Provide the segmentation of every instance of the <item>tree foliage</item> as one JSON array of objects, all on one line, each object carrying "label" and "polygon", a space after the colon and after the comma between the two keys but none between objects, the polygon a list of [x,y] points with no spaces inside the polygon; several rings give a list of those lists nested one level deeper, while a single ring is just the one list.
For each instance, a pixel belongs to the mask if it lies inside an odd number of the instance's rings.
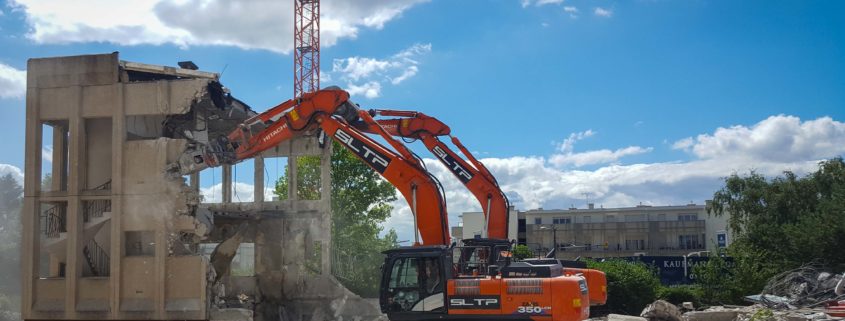
[{"label": "tree foliage", "polygon": [[[729,226],[733,235],[733,242],[726,253],[735,259],[732,267],[719,266],[719,260],[711,260],[701,272],[713,274],[712,280],[700,280],[707,285],[723,287],[720,294],[713,298],[722,301],[736,302],[738,296],[759,293],[770,276],[811,262],[824,265],[836,271],[845,270],[845,257],[842,253],[845,243],[845,163],[840,157],[820,162],[818,170],[802,177],[788,171],[777,177],[769,179],[755,172],[742,176],[735,174],[726,178],[724,187],[717,191],[707,209],[709,213],[717,215],[729,215]],[[729,273],[721,273],[726,268]],[[713,282],[726,283],[721,285]]]},{"label": "tree foliage", "polygon": [[516,245],[513,250],[513,255],[516,259],[521,260],[533,256],[533,252],[531,251],[527,245]]},{"label": "tree foliage", "polygon": [[17,311],[19,307],[18,303],[21,283],[20,278],[20,239],[21,235],[20,214],[23,189],[11,175],[0,176],[0,310]]},{"label": "tree foliage", "polygon": [[[351,290],[363,296],[377,296],[380,274],[380,269],[383,259],[381,251],[397,246],[397,234],[392,230],[385,233],[385,237],[378,237],[383,231],[381,225],[390,215],[392,208],[390,202],[396,200],[395,188],[344,147],[334,142],[331,160],[331,197],[333,250],[337,256],[333,258],[341,270],[334,273]],[[297,173],[297,196],[301,199],[319,199],[320,191],[320,158],[316,156],[307,156],[296,159]],[[288,171],[286,167],[285,175],[276,182],[274,193],[281,199],[286,199],[288,195]],[[339,258],[348,262],[337,262]],[[341,264],[351,262],[355,264]]]},{"label": "tree foliage", "polygon": [[588,260],[587,263],[588,268],[595,269],[605,272],[608,285],[607,284],[608,298],[605,307],[610,313],[619,313],[631,315],[639,315],[643,308],[654,301],[657,296],[657,292],[660,288],[660,282],[655,272],[642,262],[631,262],[618,259],[611,259],[601,262]]}]

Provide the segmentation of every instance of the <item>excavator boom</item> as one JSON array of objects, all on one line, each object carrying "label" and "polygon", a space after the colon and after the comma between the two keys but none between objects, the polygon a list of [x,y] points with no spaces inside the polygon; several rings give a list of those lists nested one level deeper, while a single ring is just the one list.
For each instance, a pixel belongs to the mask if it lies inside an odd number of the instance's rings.
[{"label": "excavator boom", "polygon": [[[479,202],[485,217],[485,227],[482,233],[482,238],[508,239],[509,209],[510,205],[506,196],[500,188],[495,178],[484,165],[473,156],[461,143],[456,137],[452,137],[450,128],[438,119],[419,112],[392,110],[369,110],[370,115],[402,118],[380,119],[376,120],[378,127],[362,122],[355,123],[356,127],[366,132],[373,132],[382,129],[391,135],[411,139],[421,140],[424,144],[435,156],[474,196]],[[437,137],[450,136],[453,143],[468,160],[463,158]]]},{"label": "excavator boom", "polygon": [[[180,159],[178,172],[183,175],[196,172],[204,168],[227,164],[233,164],[252,157],[284,141],[310,133],[323,132],[349,150],[398,189],[408,202],[415,217],[415,226],[422,240],[421,245],[449,245],[448,218],[445,201],[439,182],[427,172],[419,159],[401,143],[396,141],[373,120],[371,116],[349,101],[349,94],[335,86],[314,92],[305,94],[300,98],[287,101],[247,120],[226,136],[217,139],[207,146],[198,146],[185,152]],[[374,133],[384,138],[396,151],[389,149],[367,136],[356,128],[349,125],[353,121],[368,124]]]}]

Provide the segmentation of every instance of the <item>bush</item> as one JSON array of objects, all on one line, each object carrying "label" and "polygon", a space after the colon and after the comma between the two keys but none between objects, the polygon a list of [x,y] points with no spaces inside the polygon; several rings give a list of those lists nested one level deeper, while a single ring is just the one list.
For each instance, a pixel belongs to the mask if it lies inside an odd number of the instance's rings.
[{"label": "bush", "polygon": [[533,252],[525,245],[516,245],[513,250],[513,255],[516,259],[521,260],[533,256]]},{"label": "bush", "polygon": [[657,297],[658,298],[679,306],[684,302],[692,302],[694,306],[698,307],[702,303],[701,299],[702,293],[701,288],[694,286],[679,286],[677,287],[661,287],[658,291]]},{"label": "bush", "polygon": [[[694,267],[693,272],[696,276],[695,282],[701,290],[701,300],[703,304],[713,305],[744,304],[743,297],[747,295],[760,293],[768,279],[775,274],[771,266],[759,264],[762,260],[741,250],[737,244],[732,244],[730,250],[726,251],[722,250],[716,255],[711,256],[707,263]],[[733,256],[732,263],[721,257],[726,254]]]},{"label": "bush", "polygon": [[639,315],[642,310],[657,298],[657,292],[660,287],[659,279],[655,273],[646,265],[640,262],[630,262],[618,259],[612,259],[602,262],[598,262],[590,260],[587,261],[588,268],[595,269],[605,272],[608,284],[608,299],[605,307],[609,313],[619,313],[631,315]]}]

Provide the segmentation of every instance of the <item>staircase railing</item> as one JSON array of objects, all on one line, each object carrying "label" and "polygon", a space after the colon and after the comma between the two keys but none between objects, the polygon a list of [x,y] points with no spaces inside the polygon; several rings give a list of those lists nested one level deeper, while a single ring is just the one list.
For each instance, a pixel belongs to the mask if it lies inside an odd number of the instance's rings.
[{"label": "staircase railing", "polygon": [[91,189],[92,190],[110,190],[111,188],[111,184],[112,182],[110,178],[109,180],[102,184]]},{"label": "staircase railing", "polygon": [[98,218],[103,216],[105,212],[111,212],[111,200],[92,200],[90,201],[85,201],[83,208],[83,222],[89,222],[93,218]]},{"label": "staircase railing", "polygon": [[110,258],[107,252],[93,239],[91,239],[84,244],[83,253],[91,271],[94,276],[109,276],[110,270]]},{"label": "staircase railing", "polygon": [[66,206],[60,205],[56,205],[41,213],[41,221],[42,233],[48,238],[58,238],[62,232],[66,232]]}]

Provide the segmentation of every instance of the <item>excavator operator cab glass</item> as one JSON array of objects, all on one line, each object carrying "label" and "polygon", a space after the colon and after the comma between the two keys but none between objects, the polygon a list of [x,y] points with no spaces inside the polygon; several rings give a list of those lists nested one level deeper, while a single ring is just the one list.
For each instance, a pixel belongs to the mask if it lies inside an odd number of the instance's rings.
[{"label": "excavator operator cab glass", "polygon": [[510,252],[507,246],[464,246],[453,248],[453,270],[457,277],[472,277],[497,274],[498,269],[508,264],[510,259]]},{"label": "excavator operator cab glass", "polygon": [[446,282],[438,257],[398,257],[385,265],[389,270],[387,285],[383,290],[383,307],[388,313],[405,312],[424,312],[441,311],[444,307],[444,298],[443,294]]}]

